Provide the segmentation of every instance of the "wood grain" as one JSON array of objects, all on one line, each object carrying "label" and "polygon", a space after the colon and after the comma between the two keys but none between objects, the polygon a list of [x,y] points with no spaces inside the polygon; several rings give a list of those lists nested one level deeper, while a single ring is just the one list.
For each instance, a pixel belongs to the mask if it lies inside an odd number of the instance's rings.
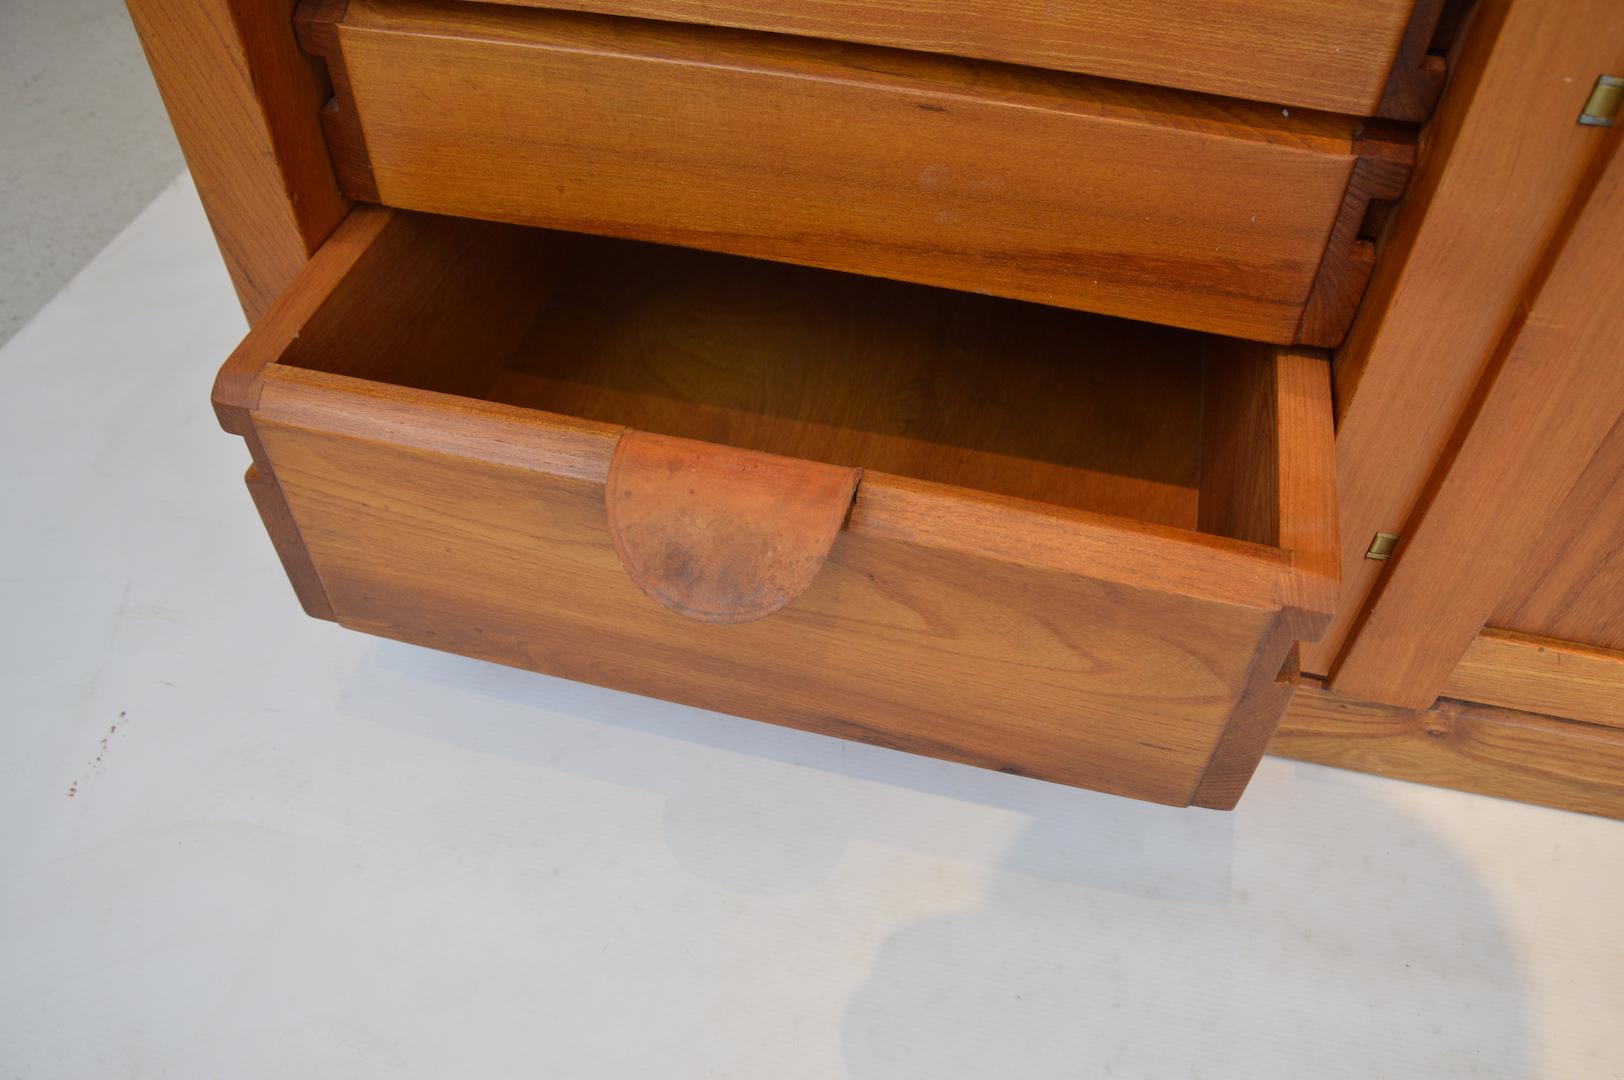
[{"label": "wood grain", "polygon": [[1364,302],[1335,361],[1343,596],[1336,620],[1323,642],[1304,651],[1305,670],[1328,672],[1386,565],[1363,558],[1376,531],[1407,537],[1413,513],[1491,358],[1598,145],[1598,129],[1575,125],[1574,116],[1596,74],[1624,66],[1624,9],[1610,0],[1480,0],[1464,37],[1449,85],[1431,124],[1407,195],[1396,211]]},{"label": "wood grain", "polygon": [[775,614],[803,593],[822,568],[855,496],[862,471],[645,432],[627,431],[618,438],[606,483],[606,519],[614,549],[629,577],[651,600],[678,614],[707,623],[743,623]]},{"label": "wood grain", "polygon": [[1284,547],[1292,552],[1293,572],[1286,585],[1291,600],[1283,617],[1260,641],[1230,721],[1192,800],[1197,805],[1226,810],[1235,806],[1274,735],[1300,675],[1300,640],[1315,640],[1328,625],[1337,594],[1333,435],[1329,428],[1306,419],[1330,412],[1330,375],[1324,355],[1311,350],[1283,351],[1275,364],[1213,363],[1208,368],[1206,437],[1203,457],[1202,529]]},{"label": "wood grain", "polygon": [[1428,709],[1417,710],[1353,699],[1313,686],[1306,678],[1288,707],[1269,750],[1270,754],[1400,779],[1614,818],[1624,818],[1624,731],[1511,710],[1445,700]]},{"label": "wood grain", "polygon": [[[396,215],[382,208],[357,206],[257,322],[218,372],[212,400],[222,428],[245,437],[254,462],[245,481],[301,604],[310,616],[333,619],[332,608],[251,418],[259,403],[264,369],[277,360],[296,362],[305,350],[365,322],[370,331],[329,354],[333,367],[361,374],[390,371],[445,390],[469,390],[493,377],[474,358],[482,353],[499,360],[513,346],[529,312],[527,302],[547,277],[536,259],[539,238],[515,230],[473,223],[448,223]],[[437,317],[426,293],[443,313],[479,304],[480,319]],[[355,279],[368,285],[359,291],[342,287]]]},{"label": "wood grain", "polygon": [[[513,364],[634,379],[633,404],[672,384],[646,375],[683,369],[649,354],[691,351],[740,413],[773,402],[760,381],[728,382],[740,360],[717,346],[731,338],[700,318],[649,338],[612,303],[563,334],[486,332],[483,306],[447,286],[445,265],[460,266],[469,238],[499,227],[527,240],[492,240],[501,272],[524,284],[489,292],[498,325],[522,308],[542,326],[558,318],[571,283],[613,289],[612,279],[577,274],[570,244],[629,254],[638,245],[559,238],[535,231],[370,209],[352,231],[370,233],[366,253],[318,260],[278,317],[255,331],[259,357],[274,339],[304,366],[233,358],[231,384],[253,386],[250,438],[262,446],[332,610],[343,624],[454,651],[831,734],[1179,805],[1231,806],[1245,785],[1289,691],[1291,642],[1329,612],[1307,610],[1300,575],[1332,554],[1289,550],[866,469],[849,514],[803,593],[766,617],[739,624],[697,623],[652,604],[627,573],[613,540],[607,485],[625,419],[574,417],[479,400],[469,385],[501,386]],[[1323,359],[1234,343],[1210,343],[1189,369],[1234,365],[1234,383],[1272,388],[1274,433],[1250,452],[1273,482],[1239,489],[1274,493],[1277,540],[1316,535],[1292,523],[1316,500],[1300,498],[1305,483],[1331,488],[1328,378]],[[905,331],[879,340],[903,342],[925,329],[943,358],[988,325],[975,320],[910,322],[922,308],[849,305],[858,322],[886,309]],[[929,413],[974,417],[948,383],[924,383],[873,415],[893,423]],[[752,302],[715,305],[767,336],[819,286],[776,300],[758,280]],[[838,372],[851,329],[839,320],[791,320],[788,325],[825,331],[814,347]],[[1029,363],[1064,371],[1066,350],[1097,344],[1086,336]],[[1026,417],[993,409],[978,419],[989,438],[998,420],[1019,429]],[[297,336],[271,334],[299,304],[308,317]],[[834,381],[820,395],[839,409],[860,398]],[[1199,338],[1160,328],[1137,327],[1147,337]],[[1179,432],[1198,455],[1200,422]],[[820,294],[852,299],[843,278]],[[964,296],[971,311],[1007,303]],[[1025,308],[1040,327],[1058,312]],[[369,314],[362,298],[390,296]],[[1091,329],[1103,319],[1063,315]],[[687,251],[683,262],[721,258]],[[418,332],[439,349],[411,345]],[[1105,346],[1126,341],[1101,329]]]},{"label": "wood grain", "polygon": [[1231,716],[1191,799],[1192,805],[1221,810],[1234,809],[1276,733],[1284,713],[1295,692],[1300,674],[1297,661],[1298,644],[1290,628],[1280,620],[1262,637]]},{"label": "wood grain", "polygon": [[505,360],[525,337],[559,270],[547,237],[536,232],[489,224],[399,214],[372,243],[365,256],[349,267],[345,288],[333,288],[280,355],[280,363],[316,367],[362,378],[385,378],[421,388],[458,394],[477,394],[502,372]]},{"label": "wood grain", "polygon": [[1442,689],[1445,696],[1624,729],[1624,653],[1493,629],[1480,633]]},{"label": "wood grain", "polygon": [[[1314,350],[1280,350],[1271,364],[1256,363],[1253,344],[1238,342],[1210,342],[1214,354],[1207,367],[1199,528],[1203,531],[1283,548],[1292,552],[1293,573],[1288,584],[1296,596],[1287,607],[1302,615],[1302,621],[1287,620],[1291,640],[1314,640],[1325,631],[1337,594],[1332,430],[1314,420],[1331,410],[1329,372],[1324,355]],[[1271,676],[1280,663],[1283,647],[1261,662]]]},{"label": "wood grain", "polygon": [[1565,641],[1582,642],[1605,649],[1624,650],[1624,421],[1621,417],[1590,462],[1571,493],[1543,531],[1535,550],[1510,580],[1488,622],[1494,626]]},{"label": "wood grain", "polygon": [[[1035,565],[1066,575],[1092,573],[1134,589],[1164,589],[1218,603],[1271,610],[1282,607],[1299,554],[1165,526],[892,475],[884,488],[870,484],[851,512],[872,530],[902,541],[937,546],[971,544],[992,558]],[[256,416],[424,453],[468,457],[516,468],[536,469],[601,486],[606,480],[613,448],[626,426],[404,387],[272,363],[261,372],[264,398]],[[939,496],[950,489],[959,499],[945,502]]]},{"label": "wood grain", "polygon": [[[519,465],[541,450],[572,476],[602,481],[605,473],[583,460],[566,467],[552,442],[537,443],[527,422],[540,409],[552,424],[610,439],[628,426],[766,452],[910,474],[923,487],[990,488],[999,513],[1021,523],[1012,547],[993,529],[981,542],[1027,560],[1046,550],[1056,570],[1112,562],[1123,529],[1134,534],[1134,586],[1166,586],[1225,602],[1256,603],[1322,619],[1325,608],[1303,584],[1328,557],[1329,414],[1323,356],[971,295],[717,255],[364,207],[312,264],[272,318],[255,328],[222,370],[220,399],[257,410],[265,372],[274,368],[279,386],[305,388],[300,405],[328,431]],[[1277,401],[1267,417],[1279,432],[1261,438],[1237,425],[1232,462],[1272,471],[1281,506],[1268,514],[1288,548],[1194,534],[1194,504],[1182,529],[1133,516],[1102,518],[1093,497],[1140,489],[1136,507],[1154,512],[1162,478],[1199,489],[1203,410],[1229,407],[1201,397],[1202,384],[1217,366]],[[1048,514],[1026,515],[1022,498],[1089,511],[1056,531]],[[447,277],[478,274],[511,279],[501,287],[463,291]],[[1078,464],[1118,480],[1116,488],[1074,487]],[[979,532],[979,511],[962,518],[939,509],[932,521]],[[913,488],[898,487],[886,496],[895,507],[921,508]],[[521,315],[534,323],[524,335],[488,330]],[[501,403],[458,394],[498,399],[517,384],[531,396]],[[463,265],[471,251],[488,255],[479,268]],[[413,427],[426,414],[446,422]]]},{"label": "wood grain", "polygon": [[1286,581],[1285,612],[1295,638],[1305,642],[1318,641],[1329,626],[1340,589],[1337,558],[1335,451],[1333,429],[1320,420],[1332,407],[1330,377],[1324,354],[1314,350],[1280,350],[1273,366],[1279,453],[1264,462],[1276,472],[1275,487],[1280,493],[1278,545],[1291,552],[1292,572]]},{"label": "wood grain", "polygon": [[[985,503],[980,527],[935,530],[926,515],[934,503],[960,513],[975,502],[950,488],[911,488],[912,501],[886,497],[907,482],[868,473],[851,519],[812,585],[793,605],[766,619],[735,626],[698,625],[653,606],[626,577],[607,534],[602,485],[551,475],[542,464],[520,469],[328,434],[297,424],[301,410],[278,382],[268,383],[260,428],[342,622],[377,633],[694,704],[1050,779],[1182,804],[1189,801],[1272,613],[1101,582],[1111,567],[1057,574],[1043,559],[993,558],[981,538],[995,531],[1016,554],[1027,546],[1017,516]],[[444,424],[424,415],[418,429]]]},{"label": "wood grain", "polygon": [[423,0],[351,0],[335,32],[367,149],[379,198],[388,205],[672,243],[978,291],[1276,342],[1292,342],[1322,260],[1353,258],[1353,249],[1326,250],[1358,156],[1352,119],[986,63],[743,32]]},{"label": "wood grain", "polygon": [[309,54],[324,57],[333,95],[321,110],[322,129],[328,144],[335,171],[342,189],[358,200],[375,203],[380,201],[375,186],[364,134],[354,117],[346,112],[353,101],[353,92],[341,51],[337,48],[336,27],[348,6],[348,0],[309,0],[298,5],[295,11],[294,29],[301,47]]},{"label": "wood grain", "polygon": [[[1201,531],[1269,545],[1281,544],[1279,472],[1268,465],[1281,456],[1279,406],[1274,368],[1241,362],[1223,362],[1222,356],[1211,364],[1203,379],[1204,409],[1198,527]],[[1242,350],[1252,347],[1238,342],[1214,347]]]},{"label": "wood grain", "polygon": [[353,272],[370,258],[392,261],[394,239],[404,234],[387,230],[395,215],[381,208],[358,207],[339,227],[290,284],[252,325],[248,334],[222,365],[214,384],[212,399],[218,420],[225,431],[246,436],[252,432],[251,412],[258,407],[262,370],[286,354],[302,332]]},{"label": "wood grain", "polygon": [[[767,5],[756,0],[505,0],[514,4],[690,23],[702,23],[988,59],[1360,115],[1375,115],[1393,95],[1388,85],[1414,5],[1438,14],[1435,0],[1416,5],[1410,0],[1304,0],[1295,4],[1254,0],[1243,7],[1217,0],[1199,0],[1173,5],[1137,0],[1059,4],[1033,0],[967,0],[925,4],[907,0],[781,0]],[[1422,54],[1432,33],[1424,12],[1416,35]]]},{"label": "wood grain", "polygon": [[[1212,342],[1196,334],[913,285],[633,242],[556,235],[552,260],[570,268],[537,294],[533,327],[485,397],[527,407],[786,456],[871,469],[1194,529],[1201,467],[1202,381]],[[1268,348],[1235,344],[1235,369]],[[308,332],[303,339],[318,354],[337,352],[324,336]]]},{"label": "wood grain", "polygon": [[380,207],[358,206],[224,363],[216,379],[212,401],[224,429],[246,435],[249,414],[257,407],[262,370],[273,361],[298,366],[308,358],[337,373],[363,377],[386,375],[399,382],[449,393],[474,393],[489,385],[530,325],[536,299],[545,295],[551,276],[546,236],[530,231],[476,222],[458,222],[418,215],[399,215]]},{"label": "wood grain", "polygon": [[334,615],[318,573],[289,510],[285,499],[273,476],[256,465],[251,465],[245,475],[245,483],[296,596],[306,614],[315,618],[334,620]]},{"label": "wood grain", "polygon": [[1331,674],[1330,687],[1340,692],[1417,708],[1431,703],[1441,689],[1613,427],[1624,413],[1624,365],[1612,360],[1624,355],[1624,312],[1603,298],[1624,296],[1624,260],[1619,260],[1616,237],[1624,234],[1624,157],[1618,152],[1624,129],[1612,129],[1597,163],[1592,188],[1577,200],[1547,269],[1535,277],[1526,314],[1508,334],[1459,445],[1395,557],[1358,630]]},{"label": "wood grain", "polygon": [[299,49],[292,31],[293,0],[127,0],[127,5],[244,310],[254,321],[290,283],[309,257],[344,216],[350,205],[338,188],[317,115],[329,92],[325,70]]}]

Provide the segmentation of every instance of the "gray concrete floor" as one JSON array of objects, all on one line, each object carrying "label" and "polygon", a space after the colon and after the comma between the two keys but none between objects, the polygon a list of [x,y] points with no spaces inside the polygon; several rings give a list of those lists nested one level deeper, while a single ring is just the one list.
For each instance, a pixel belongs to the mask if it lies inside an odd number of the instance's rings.
[{"label": "gray concrete floor", "polygon": [[0,0],[0,343],[8,339],[185,167],[122,0]]}]

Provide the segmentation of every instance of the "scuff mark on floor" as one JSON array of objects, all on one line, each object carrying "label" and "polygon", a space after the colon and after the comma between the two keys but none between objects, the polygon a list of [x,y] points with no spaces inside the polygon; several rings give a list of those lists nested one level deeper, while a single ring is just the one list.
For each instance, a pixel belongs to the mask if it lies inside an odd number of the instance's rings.
[{"label": "scuff mark on floor", "polygon": [[[90,763],[89,770],[93,773],[100,769],[108,750],[111,738],[118,732],[120,723],[125,721],[127,714],[127,710],[120,710],[117,718],[110,726],[107,733],[99,739],[98,751]],[[70,783],[66,793],[67,798],[74,798],[78,793],[80,782],[78,778]]]}]

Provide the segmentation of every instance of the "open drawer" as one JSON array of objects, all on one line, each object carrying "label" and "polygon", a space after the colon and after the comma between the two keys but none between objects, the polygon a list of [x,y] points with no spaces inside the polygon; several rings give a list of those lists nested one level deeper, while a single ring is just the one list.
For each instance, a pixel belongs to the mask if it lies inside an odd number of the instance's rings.
[{"label": "open drawer", "polygon": [[716,28],[438,0],[307,0],[300,8],[301,41],[327,60],[336,95],[324,115],[336,174],[355,199],[402,208],[655,241],[973,291],[1271,342],[1335,346],[1344,337],[1372,270],[1374,248],[1361,234],[1370,201],[1397,198],[1408,176],[1414,135],[1391,125],[1074,75],[885,49]]},{"label": "open drawer", "polygon": [[1293,690],[1296,644],[1324,631],[1336,590],[1330,387],[1324,356],[1000,299],[657,245],[363,207],[345,222],[222,368],[214,396],[224,427],[247,437],[255,459],[249,482],[307,610],[372,633],[753,718],[1164,803],[1230,807],[1241,794]]}]

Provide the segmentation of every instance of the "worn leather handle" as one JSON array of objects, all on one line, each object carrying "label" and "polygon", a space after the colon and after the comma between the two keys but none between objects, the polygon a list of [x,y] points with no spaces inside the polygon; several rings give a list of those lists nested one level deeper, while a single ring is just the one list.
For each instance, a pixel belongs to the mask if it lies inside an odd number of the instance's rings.
[{"label": "worn leather handle", "polygon": [[674,612],[706,623],[743,623],[780,611],[806,589],[820,570],[852,504],[862,471],[646,432],[628,431],[619,438],[611,462],[607,485],[607,517],[615,551],[630,578],[647,596]]}]

